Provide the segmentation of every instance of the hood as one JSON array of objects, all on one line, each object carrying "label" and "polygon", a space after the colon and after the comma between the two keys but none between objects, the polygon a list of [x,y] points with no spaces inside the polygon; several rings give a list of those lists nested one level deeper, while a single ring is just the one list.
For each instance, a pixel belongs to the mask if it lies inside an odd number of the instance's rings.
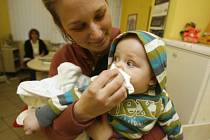
[{"label": "hood", "polygon": [[144,48],[148,59],[153,72],[158,82],[158,86],[156,86],[156,92],[160,93],[165,88],[166,80],[166,58],[165,45],[161,38],[151,33],[144,31],[128,31],[119,35],[113,40],[109,54],[108,62],[108,66],[110,66],[113,60],[113,58],[115,51],[117,45],[120,40],[125,37],[132,34],[136,36],[142,44],[142,45]]}]

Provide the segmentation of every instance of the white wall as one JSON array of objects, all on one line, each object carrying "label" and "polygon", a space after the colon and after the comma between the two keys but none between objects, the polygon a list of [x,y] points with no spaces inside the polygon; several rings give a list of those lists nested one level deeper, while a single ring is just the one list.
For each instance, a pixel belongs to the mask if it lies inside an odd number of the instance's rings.
[{"label": "white wall", "polygon": [[[55,43],[64,42],[62,37],[59,31],[53,22],[51,15],[49,13],[44,6],[41,0],[8,0],[8,5],[10,20],[11,26],[11,30],[14,40],[24,40],[28,39],[28,32],[31,28],[35,28],[39,30],[40,34],[40,37],[45,40],[50,40],[50,41]],[[120,27],[120,20],[121,0],[108,0],[110,5],[111,13],[113,21],[113,26],[116,27]]]},{"label": "white wall", "polygon": [[40,34],[41,39],[49,40],[53,42],[63,42],[63,41],[62,37],[57,28],[53,22],[52,18],[49,13],[43,5],[41,0],[8,0],[8,4],[9,14],[10,18],[11,30],[14,40],[24,40],[28,39],[28,32],[31,28],[35,28],[39,30]]}]

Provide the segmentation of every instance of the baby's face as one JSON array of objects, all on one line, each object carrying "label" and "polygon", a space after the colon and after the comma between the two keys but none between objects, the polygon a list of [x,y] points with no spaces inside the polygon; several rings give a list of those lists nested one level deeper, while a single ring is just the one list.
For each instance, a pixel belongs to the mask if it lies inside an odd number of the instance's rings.
[{"label": "baby's face", "polygon": [[151,82],[152,76],[152,71],[147,58],[146,53],[142,45],[139,41],[139,40],[133,37],[129,37],[122,40],[117,44],[116,49],[114,56],[114,62],[117,67],[120,68],[128,74],[129,74],[131,78],[131,82],[134,87],[135,91],[135,93],[140,93],[144,92],[148,89],[149,85],[150,80]]}]

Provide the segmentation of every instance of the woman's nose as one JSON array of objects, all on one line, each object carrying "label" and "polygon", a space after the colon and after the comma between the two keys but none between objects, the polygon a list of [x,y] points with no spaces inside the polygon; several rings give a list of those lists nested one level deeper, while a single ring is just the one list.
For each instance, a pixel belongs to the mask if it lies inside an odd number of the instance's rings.
[{"label": "woman's nose", "polygon": [[103,32],[100,27],[101,26],[96,23],[92,23],[90,26],[90,40],[94,41],[98,42],[96,41],[101,41],[103,38]]}]

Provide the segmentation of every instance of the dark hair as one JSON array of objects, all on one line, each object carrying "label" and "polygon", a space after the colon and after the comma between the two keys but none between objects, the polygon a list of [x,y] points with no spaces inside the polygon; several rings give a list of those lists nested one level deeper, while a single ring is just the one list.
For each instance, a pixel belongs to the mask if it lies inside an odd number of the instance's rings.
[{"label": "dark hair", "polygon": [[43,3],[52,16],[55,24],[56,24],[60,31],[63,37],[66,41],[71,41],[71,42],[73,41],[71,37],[65,32],[60,20],[60,19],[56,11],[55,4],[57,1],[58,0],[42,0]]},{"label": "dark hair", "polygon": [[29,31],[28,35],[30,40],[31,38],[32,40],[32,32],[35,32],[37,35],[39,39],[40,36],[39,31],[37,29],[33,28]]}]

